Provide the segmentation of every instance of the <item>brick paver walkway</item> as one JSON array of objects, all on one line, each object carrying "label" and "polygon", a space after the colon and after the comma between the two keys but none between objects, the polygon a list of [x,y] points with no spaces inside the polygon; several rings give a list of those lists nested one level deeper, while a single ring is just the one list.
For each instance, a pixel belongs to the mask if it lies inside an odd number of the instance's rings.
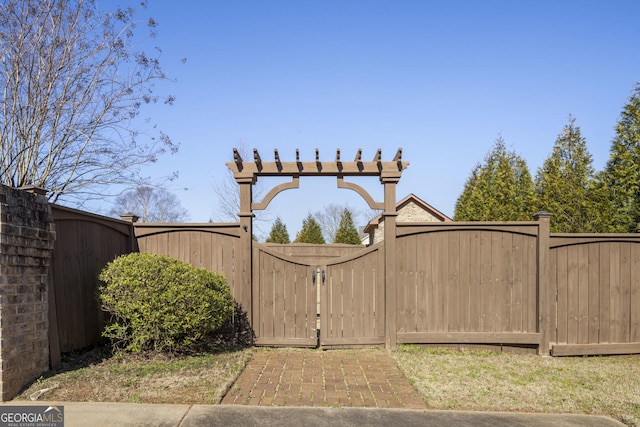
[{"label": "brick paver walkway", "polygon": [[221,404],[231,404],[275,406],[368,407],[426,409],[425,403],[406,377],[399,370],[389,355],[383,350],[378,349],[356,350],[338,350],[326,351],[306,349],[262,349],[256,351],[242,373],[223,399]]}]

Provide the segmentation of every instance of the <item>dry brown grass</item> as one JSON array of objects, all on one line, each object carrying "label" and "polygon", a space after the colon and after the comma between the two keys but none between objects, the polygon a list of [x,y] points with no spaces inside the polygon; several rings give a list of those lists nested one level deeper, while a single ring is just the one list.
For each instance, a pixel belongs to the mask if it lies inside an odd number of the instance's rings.
[{"label": "dry brown grass", "polygon": [[554,358],[483,351],[468,352],[440,349],[428,349],[415,346],[402,346],[392,354],[398,365],[419,391],[430,409],[449,409],[464,410],[575,413],[607,415],[631,426],[640,426],[640,356],[578,357]]},{"label": "dry brown grass", "polygon": [[49,389],[40,396],[40,400],[132,402],[155,403],[188,403],[217,404],[237,377],[250,357],[251,350],[232,350],[191,356],[171,357],[160,355],[110,357],[107,353],[94,350],[93,354],[87,354],[72,360],[59,372],[48,372],[20,394],[16,399],[25,400],[38,395],[40,390]]},{"label": "dry brown grass", "polygon": [[[428,349],[416,346],[401,346],[391,353],[397,364],[420,392],[429,409],[600,414],[612,417],[630,426],[640,426],[640,356],[545,358],[539,356],[478,351],[461,352],[443,349]],[[116,357],[97,351],[84,354],[69,361],[61,372],[49,372],[17,397],[24,400],[43,389],[52,388],[41,396],[39,400],[207,404],[217,404],[251,357],[252,350],[244,349],[182,357],[151,356],[141,357],[128,356]]]}]

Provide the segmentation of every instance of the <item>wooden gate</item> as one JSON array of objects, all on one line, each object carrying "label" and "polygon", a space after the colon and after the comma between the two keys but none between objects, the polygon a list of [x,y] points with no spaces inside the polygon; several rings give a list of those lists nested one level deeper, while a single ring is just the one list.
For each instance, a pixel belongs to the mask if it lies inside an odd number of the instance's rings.
[{"label": "wooden gate", "polygon": [[[385,347],[393,349],[396,345],[395,305],[396,279],[395,243],[396,239],[396,186],[409,163],[402,160],[401,147],[390,161],[382,160],[382,150],[378,149],[370,162],[362,160],[362,149],[358,150],[353,161],[342,160],[340,149],[336,150],[334,160],[321,160],[319,150],[315,149],[315,160],[303,161],[297,149],[295,153],[295,161],[282,159],[277,149],[273,150],[274,161],[264,161],[257,149],[253,149],[253,160],[244,160],[238,151],[234,148],[234,161],[226,163],[239,186],[240,204],[239,218],[240,232],[239,252],[244,254],[238,267],[242,295],[250,292],[252,304],[244,309],[249,312],[258,345],[312,345],[314,331],[317,335],[317,312],[315,325],[312,306],[317,306],[319,301],[318,276],[326,278],[330,273],[331,285],[324,300],[332,319],[324,328],[331,332],[324,337],[326,345],[345,345],[359,341],[365,342],[376,341],[383,335]],[[366,284],[370,266],[356,257],[344,265],[328,263],[321,265],[291,259],[253,243],[253,210],[264,210],[279,193],[286,190],[299,188],[299,178],[306,177],[334,177],[337,181],[337,188],[356,191],[372,209],[382,210],[381,219],[384,223],[384,252],[381,247],[371,250],[376,280],[382,283],[382,291],[374,292],[377,298],[384,294],[384,304],[379,308],[375,299],[376,316],[373,325],[365,326],[357,321],[362,311],[371,309],[363,306],[365,299],[358,303],[359,292],[372,291]],[[384,188],[384,201],[376,201],[362,186],[344,179],[349,177],[378,177]],[[292,180],[276,185],[258,202],[253,201],[253,187],[260,177],[288,177]],[[355,322],[359,329],[353,329],[350,322]],[[342,311],[337,315],[338,301]],[[344,279],[345,274],[351,276],[352,280]],[[378,268],[378,261],[383,268]]]},{"label": "wooden gate", "polygon": [[253,326],[256,337],[255,345],[317,347],[317,306],[318,296],[316,267],[307,261],[282,254],[264,245],[254,244],[253,251]]},{"label": "wooden gate", "polygon": [[322,278],[321,282],[320,317],[321,322],[320,335],[320,343],[322,347],[370,345],[385,343],[384,256],[383,241],[373,246],[354,254],[338,258],[322,266],[321,274]]},{"label": "wooden gate", "polygon": [[[382,242],[370,248],[363,249],[351,254],[332,258],[323,253],[316,257],[308,253],[300,257],[286,254],[268,245],[254,244],[253,253],[254,271],[253,284],[253,321],[257,345],[312,347],[337,347],[384,344],[384,255]],[[318,248],[326,250],[324,245]]]}]

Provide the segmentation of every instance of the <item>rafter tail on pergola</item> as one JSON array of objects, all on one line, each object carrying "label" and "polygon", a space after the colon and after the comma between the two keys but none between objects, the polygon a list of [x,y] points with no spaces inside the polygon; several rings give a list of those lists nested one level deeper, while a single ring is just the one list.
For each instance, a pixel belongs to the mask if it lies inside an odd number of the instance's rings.
[{"label": "rafter tail on pergola", "polygon": [[315,158],[310,161],[300,161],[300,151],[296,148],[296,160],[292,162],[283,162],[277,149],[274,150],[274,162],[264,161],[257,149],[253,149],[253,161],[244,161],[238,151],[234,148],[234,161],[226,164],[232,170],[236,179],[256,178],[261,176],[378,176],[382,179],[399,179],[404,169],[408,166],[409,162],[402,161],[402,148],[398,149],[392,160],[383,162],[381,149],[377,150],[372,161],[362,161],[362,149],[358,149],[353,163],[342,161],[340,149],[336,149],[335,161],[321,161],[319,149],[315,148]]}]

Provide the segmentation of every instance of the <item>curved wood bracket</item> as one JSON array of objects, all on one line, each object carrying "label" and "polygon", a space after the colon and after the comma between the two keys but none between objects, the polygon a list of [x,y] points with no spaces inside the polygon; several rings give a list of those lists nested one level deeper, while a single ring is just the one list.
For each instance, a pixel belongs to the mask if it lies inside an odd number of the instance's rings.
[{"label": "curved wood bracket", "polygon": [[354,183],[344,181],[344,177],[338,175],[337,180],[337,187],[339,188],[352,190],[358,193],[367,203],[371,209],[375,209],[380,210],[384,209],[384,203],[380,202],[376,202],[372,197],[365,189],[358,185]]},{"label": "curved wood bracket", "polygon": [[266,209],[269,204],[276,195],[283,191],[288,189],[299,188],[299,176],[293,176],[291,182],[289,182],[278,185],[270,190],[268,194],[264,197],[262,201],[258,203],[252,203],[252,210],[262,210]]}]

